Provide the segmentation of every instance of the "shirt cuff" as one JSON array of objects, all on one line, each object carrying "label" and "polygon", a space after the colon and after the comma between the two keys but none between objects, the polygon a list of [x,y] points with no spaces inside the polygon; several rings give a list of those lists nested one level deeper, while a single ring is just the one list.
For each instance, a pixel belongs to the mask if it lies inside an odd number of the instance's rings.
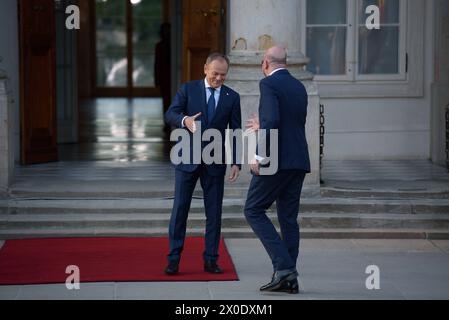
[{"label": "shirt cuff", "polygon": [[266,159],[265,158],[257,155],[255,155],[255,159],[259,162],[261,163],[262,162]]},{"label": "shirt cuff", "polygon": [[184,123],[186,118],[188,118],[188,116],[186,116],[182,119],[181,123],[181,127],[184,128],[185,127],[185,123]]}]

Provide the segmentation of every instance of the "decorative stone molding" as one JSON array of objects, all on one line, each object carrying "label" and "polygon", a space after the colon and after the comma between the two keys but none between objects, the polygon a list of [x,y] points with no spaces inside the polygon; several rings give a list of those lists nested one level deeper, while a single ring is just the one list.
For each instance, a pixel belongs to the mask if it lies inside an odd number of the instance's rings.
[{"label": "decorative stone molding", "polygon": [[[260,94],[259,89],[259,82],[263,76],[260,65],[263,54],[262,52],[247,53],[240,53],[232,52],[229,56],[231,65],[226,84],[238,92],[241,96],[242,118],[242,127],[244,127],[247,120],[251,115],[258,113],[259,99]],[[289,57],[288,64],[288,68],[291,74],[305,85],[309,96],[308,114],[306,130],[310,156],[312,173],[306,176],[305,186],[318,186],[320,182],[319,147],[319,98],[317,86],[313,79],[313,75],[304,70],[303,66],[308,63],[309,59],[300,54]],[[251,175],[242,173],[242,180],[249,180]],[[248,172],[249,168],[245,168],[244,172]]]}]

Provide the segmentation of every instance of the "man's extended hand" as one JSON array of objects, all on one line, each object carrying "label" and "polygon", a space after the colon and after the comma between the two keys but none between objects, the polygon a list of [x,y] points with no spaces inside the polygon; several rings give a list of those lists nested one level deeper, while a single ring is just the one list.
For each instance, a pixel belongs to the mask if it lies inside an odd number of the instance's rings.
[{"label": "man's extended hand", "polygon": [[246,128],[248,133],[256,132],[259,130],[260,126],[259,120],[257,116],[253,115],[246,121]]},{"label": "man's extended hand", "polygon": [[187,129],[192,133],[195,133],[197,129],[196,126],[195,121],[200,115],[201,117],[201,112],[193,116],[189,117],[188,117],[184,120],[184,124]]},{"label": "man's extended hand", "polygon": [[250,168],[253,173],[258,176],[260,173],[260,164],[258,160],[254,159],[250,161]]},{"label": "man's extended hand", "polygon": [[235,182],[239,176],[240,169],[237,165],[233,165],[231,168],[231,172],[229,177],[229,181],[231,182]]}]

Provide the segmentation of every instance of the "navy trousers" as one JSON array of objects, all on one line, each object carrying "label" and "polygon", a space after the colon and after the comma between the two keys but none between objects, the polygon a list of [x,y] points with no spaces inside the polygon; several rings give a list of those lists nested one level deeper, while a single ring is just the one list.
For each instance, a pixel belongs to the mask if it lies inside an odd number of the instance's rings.
[{"label": "navy trousers", "polygon": [[203,190],[206,219],[205,242],[205,250],[203,254],[204,261],[217,261],[221,230],[222,205],[224,189],[224,176],[213,176],[209,175],[204,165],[200,165],[197,170],[191,173],[175,170],[175,194],[174,201],[169,228],[169,240],[170,250],[168,257],[168,261],[179,261],[183,250],[186,232],[187,220],[193,194],[196,184],[199,178]]},{"label": "navy trousers", "polygon": [[[304,179],[306,173],[301,170],[281,170],[273,176],[253,176],[248,193],[247,199],[244,210],[246,219],[255,233],[261,241],[272,261],[274,271],[290,269],[295,269],[299,251],[299,244],[300,238],[298,220],[300,196]],[[277,207],[277,214],[281,231],[281,236],[279,235],[270,219],[266,216],[266,210],[276,201]]]}]

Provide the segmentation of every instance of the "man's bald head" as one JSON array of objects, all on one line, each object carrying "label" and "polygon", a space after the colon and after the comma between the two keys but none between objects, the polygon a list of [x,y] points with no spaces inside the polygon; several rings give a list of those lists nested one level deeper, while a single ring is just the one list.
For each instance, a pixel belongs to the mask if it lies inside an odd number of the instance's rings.
[{"label": "man's bald head", "polygon": [[287,64],[287,53],[285,48],[278,46],[274,46],[267,50],[266,55],[265,53],[265,58],[268,62],[271,65],[279,67],[285,67]]}]

